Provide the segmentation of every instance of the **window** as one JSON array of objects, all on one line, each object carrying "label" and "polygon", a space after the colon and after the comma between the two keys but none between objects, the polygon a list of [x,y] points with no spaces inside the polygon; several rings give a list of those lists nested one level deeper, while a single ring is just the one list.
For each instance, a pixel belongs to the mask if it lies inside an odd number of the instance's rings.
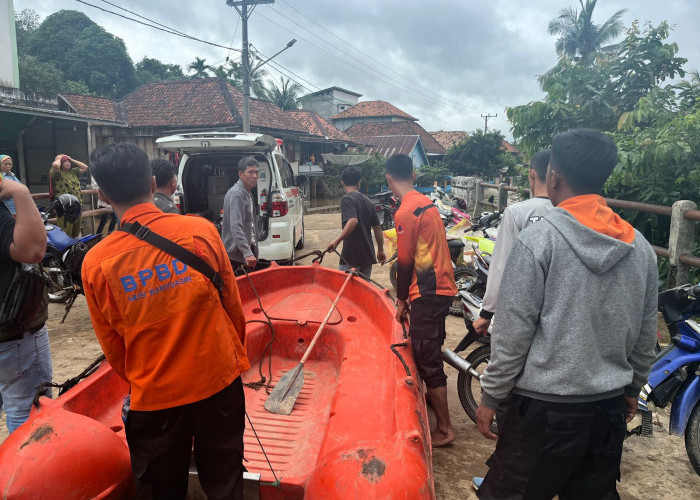
[{"label": "window", "polygon": [[281,179],[281,183],[283,188],[288,188],[294,186],[294,179],[292,170],[290,165],[286,158],[277,154],[275,157],[279,170]]}]

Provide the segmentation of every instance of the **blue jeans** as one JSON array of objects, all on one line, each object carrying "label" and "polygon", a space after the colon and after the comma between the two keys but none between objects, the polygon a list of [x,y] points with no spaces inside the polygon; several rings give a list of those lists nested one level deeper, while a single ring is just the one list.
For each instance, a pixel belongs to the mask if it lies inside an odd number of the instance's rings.
[{"label": "blue jeans", "polygon": [[364,279],[369,279],[371,276],[372,268],[372,264],[363,265],[358,267],[359,266],[351,266],[343,264],[339,264],[338,270],[345,272],[350,271],[354,267],[360,274]]},{"label": "blue jeans", "polygon": [[[7,419],[7,426],[10,433],[27,420],[37,388],[41,384],[45,382],[51,382],[52,374],[52,363],[47,329],[44,325],[40,330],[33,334],[26,331],[21,339],[0,343],[0,407],[4,407]],[[52,389],[47,387],[44,393],[48,396],[52,396]]]}]

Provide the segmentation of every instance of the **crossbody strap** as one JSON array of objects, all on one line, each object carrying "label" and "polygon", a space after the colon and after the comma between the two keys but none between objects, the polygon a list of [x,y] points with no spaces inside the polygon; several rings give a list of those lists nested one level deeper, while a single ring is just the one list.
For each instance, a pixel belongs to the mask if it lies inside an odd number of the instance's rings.
[{"label": "crossbody strap", "polygon": [[187,249],[156,233],[138,222],[124,223],[119,230],[126,232],[156,247],[174,257],[189,266],[193,268],[211,280],[221,297],[223,286],[223,279],[219,273],[215,271],[201,258]]}]

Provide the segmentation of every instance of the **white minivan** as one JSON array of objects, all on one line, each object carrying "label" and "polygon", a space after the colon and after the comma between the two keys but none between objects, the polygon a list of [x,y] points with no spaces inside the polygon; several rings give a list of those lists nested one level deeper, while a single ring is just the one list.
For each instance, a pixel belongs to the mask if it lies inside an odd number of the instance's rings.
[{"label": "white minivan", "polygon": [[178,171],[178,187],[180,191],[180,207],[183,214],[200,214],[215,223],[220,222],[225,194],[239,179],[237,167],[239,160],[246,156],[253,156],[259,163],[260,171],[257,187],[253,189],[252,194],[258,219],[258,233],[259,261],[283,261],[295,258],[295,250],[304,247],[304,230],[302,194],[298,186],[305,181],[305,177],[295,178],[291,166],[280,150],[278,140],[268,135],[253,133],[221,132],[198,132],[174,135],[156,139],[158,147],[181,155]]}]

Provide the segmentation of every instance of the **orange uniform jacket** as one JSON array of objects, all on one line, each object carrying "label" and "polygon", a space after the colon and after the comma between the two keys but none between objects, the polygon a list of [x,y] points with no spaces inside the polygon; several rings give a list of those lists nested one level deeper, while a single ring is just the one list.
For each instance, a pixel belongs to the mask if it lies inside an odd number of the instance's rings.
[{"label": "orange uniform jacket", "polygon": [[96,334],[108,361],[116,372],[131,384],[131,409],[143,411],[151,411],[179,406],[205,399],[226,387],[250,366],[244,346],[245,324],[239,294],[225,248],[214,226],[204,219],[163,213],[149,202],[132,207],[124,214],[122,222],[138,222],[196,254],[221,275],[224,281],[222,299],[209,279],[168,254],[128,233],[115,231],[89,251],[83,262],[82,275],[87,302]]},{"label": "orange uniform jacket", "polygon": [[395,215],[398,253],[397,297],[402,300],[419,298],[431,295],[454,296],[457,292],[444,226],[436,207],[429,198],[412,189],[402,198],[401,204]]}]

